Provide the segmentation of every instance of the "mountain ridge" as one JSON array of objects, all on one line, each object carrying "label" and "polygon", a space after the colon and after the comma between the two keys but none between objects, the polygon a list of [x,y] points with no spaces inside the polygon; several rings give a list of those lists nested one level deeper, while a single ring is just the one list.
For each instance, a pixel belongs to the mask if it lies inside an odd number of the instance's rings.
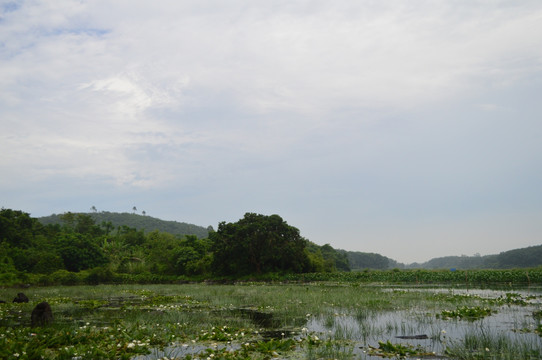
[{"label": "mountain ridge", "polygon": [[[105,222],[110,222],[114,229],[125,226],[138,230],[142,230],[146,233],[156,230],[163,232],[167,232],[174,235],[195,235],[199,238],[203,238],[207,237],[209,232],[213,227],[209,226],[206,228],[201,226],[183,222],[164,220],[146,215],[141,215],[134,213],[120,213],[116,212],[100,211],[102,212],[78,213],[73,213],[88,215],[94,220],[98,226]],[[61,214],[54,214],[37,218],[43,225],[54,224],[62,224]]]}]

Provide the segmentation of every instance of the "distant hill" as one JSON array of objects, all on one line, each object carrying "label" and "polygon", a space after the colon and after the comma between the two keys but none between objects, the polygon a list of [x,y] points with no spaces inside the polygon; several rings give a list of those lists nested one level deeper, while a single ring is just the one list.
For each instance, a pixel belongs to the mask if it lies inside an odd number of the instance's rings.
[{"label": "distant hill", "polygon": [[451,256],[434,258],[424,263],[419,264],[417,263],[406,265],[407,268],[442,269],[454,268],[461,269],[499,269],[518,268],[535,267],[542,266],[542,245],[538,245],[529,247],[511,250],[500,253],[496,255],[476,256]]},{"label": "distant hill", "polygon": [[[99,225],[103,222],[111,222],[114,228],[125,226],[139,230],[143,230],[147,233],[156,230],[169,233],[176,235],[195,235],[199,238],[207,238],[210,227],[206,228],[201,226],[175,221],[167,221],[148,216],[130,213],[123,213],[107,212],[83,213],[94,219],[96,224]],[[61,224],[60,215],[54,214],[49,216],[37,218],[43,225],[52,224]]]},{"label": "distant hill", "polygon": [[475,256],[449,256],[430,259],[429,261],[422,263],[403,264],[379,254],[338,250],[346,255],[352,270],[375,269],[382,270],[395,268],[416,269],[449,269],[453,268],[466,270],[471,269],[497,269],[520,268],[535,267],[542,266],[542,245],[510,250],[495,255]]},{"label": "distant hill", "polygon": [[422,263],[414,263],[404,266],[407,268],[442,269],[448,269],[452,268],[463,269],[479,269],[491,267],[495,267],[495,263],[494,259],[497,255],[477,256],[469,256],[464,255],[460,256],[450,256],[433,258],[426,262]]},{"label": "distant hill", "polygon": [[351,270],[358,270],[369,269],[384,270],[396,267],[403,267],[394,260],[379,254],[375,253],[358,252],[342,250],[336,250],[339,252],[344,254],[347,258],[349,262]]}]

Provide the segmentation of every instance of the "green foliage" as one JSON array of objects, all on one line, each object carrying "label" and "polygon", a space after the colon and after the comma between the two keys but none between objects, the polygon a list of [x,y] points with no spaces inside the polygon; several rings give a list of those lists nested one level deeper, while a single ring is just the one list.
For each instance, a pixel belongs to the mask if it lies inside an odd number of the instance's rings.
[{"label": "green foliage", "polygon": [[64,269],[64,262],[61,256],[55,252],[41,251],[43,252],[38,252],[36,256],[37,260],[32,268],[32,273],[48,274],[52,273],[57,270]]},{"label": "green foliage", "polygon": [[86,284],[94,285],[101,284],[111,283],[115,282],[115,276],[113,272],[109,268],[103,267],[96,267],[91,269],[88,274],[84,280]]},{"label": "green foliage", "polygon": [[[44,285],[60,284],[64,285],[106,283],[110,282],[147,283],[192,278],[200,279],[211,276],[243,276],[279,280],[284,273],[295,272],[348,270],[347,257],[327,244],[321,247],[302,238],[298,229],[290,226],[277,215],[267,216],[246,213],[245,218],[234,224],[222,224],[216,234],[210,226],[206,231],[212,231],[213,239],[200,238],[196,235],[177,235],[156,230],[149,232],[126,225],[113,225],[112,220],[102,220],[101,225],[96,225],[95,214],[67,213],[53,217],[56,223],[42,224],[25,213],[11,210],[2,209],[0,216],[3,226],[0,230],[3,236],[0,246],[2,250],[1,281],[5,284],[12,284],[32,274],[41,274],[33,277],[34,281]],[[134,214],[126,214],[122,216],[139,217]],[[234,242],[226,240],[234,237]]]},{"label": "green foliage", "polygon": [[175,260],[173,256],[180,244],[180,239],[171,234],[154,231],[148,234],[146,243],[145,244],[145,249],[148,254],[148,259],[151,264],[152,262],[152,272],[163,274],[175,274]]},{"label": "green foliage", "polygon": [[106,264],[108,260],[103,253],[101,249],[93,238],[88,235],[85,235],[77,233],[63,233],[57,240],[56,246],[60,255],[63,259],[66,270],[76,272],[82,270],[88,269]]},{"label": "green foliage", "polygon": [[[152,227],[144,221],[155,221],[151,217],[132,214],[94,213],[67,213],[54,216],[54,222],[43,224],[26,213],[9,209],[1,209],[0,216],[0,284],[9,285],[33,281],[42,284],[62,284],[66,285],[107,282],[146,283],[167,282],[229,277],[245,280],[279,281],[283,280],[306,281],[330,280],[335,281],[406,283],[426,284],[437,283],[476,284],[498,283],[517,284],[534,284],[542,282],[542,268],[464,271],[436,270],[385,270],[393,266],[400,267],[394,261],[381,255],[337,250],[328,244],[320,246],[301,237],[298,229],[289,225],[278,215],[267,216],[248,213],[236,223],[220,223],[216,232],[210,227],[204,230],[211,232],[210,238],[202,238],[197,233],[180,235],[157,230],[149,231]],[[504,268],[527,258],[526,263],[537,263],[541,246],[504,252],[491,258],[491,264]],[[119,219],[135,219],[138,227],[115,223]],[[355,269],[364,271],[349,273],[350,265]],[[489,257],[478,257],[486,265]],[[518,299],[504,299],[511,303]]]},{"label": "green foliage", "polygon": [[281,352],[287,352],[295,349],[296,345],[295,340],[291,339],[271,339],[267,341],[259,341],[253,345],[254,350],[261,353],[269,355],[276,356]]},{"label": "green foliage", "polygon": [[17,271],[13,263],[12,258],[8,256],[6,250],[9,245],[5,244],[0,244],[0,284],[5,284],[10,285],[17,281]]},{"label": "green foliage", "polygon": [[[444,293],[432,288],[407,291],[395,286],[345,286],[339,283],[315,284],[258,284],[246,284],[209,286],[204,284],[125,286],[32,287],[24,291],[32,301],[27,304],[0,304],[0,359],[132,359],[136,358],[201,359],[343,359],[380,357],[398,359],[438,358],[461,359],[541,359],[540,340],[535,336],[516,336],[517,321],[505,321],[496,331],[479,323],[461,323],[466,331],[446,333],[436,320],[423,315],[442,308],[445,295],[473,307],[482,299],[467,293],[459,300],[455,292]],[[56,320],[51,325],[30,328],[30,314],[36,302],[44,300],[50,302]],[[247,304],[254,304],[254,308],[264,310],[277,321],[270,327],[263,329],[241,310]],[[400,342],[395,338],[405,330],[427,329],[428,339],[419,345]],[[20,290],[13,288],[0,289],[0,299],[10,299]],[[522,321],[533,334],[541,329],[534,321]],[[509,320],[528,313],[531,309],[519,313],[513,304]],[[324,319],[330,317],[334,319],[330,328],[322,327]],[[379,322],[382,315],[386,318],[393,313],[393,321]],[[335,326],[352,322],[352,327]],[[494,292],[487,299],[496,300]],[[537,301],[541,295],[535,290]]]},{"label": "green foliage", "polygon": [[308,259],[309,263],[309,272],[331,272],[335,270],[334,265],[331,261],[326,261],[323,256],[319,248],[316,244],[309,244],[305,250],[305,253]]},{"label": "green foliage", "polygon": [[328,244],[321,246],[308,241],[306,247],[306,252],[310,262],[310,272],[331,272],[339,270],[340,271],[350,271],[349,261],[345,252],[336,250]]},{"label": "green foliage", "polygon": [[503,252],[497,255],[493,255],[479,256],[481,255],[468,256],[464,255],[460,256],[450,256],[435,258],[421,264],[410,264],[407,268],[443,269],[448,269],[453,268],[465,270],[474,269],[499,269],[522,268],[526,268],[542,266],[542,245],[511,250]]},{"label": "green foliage", "polygon": [[385,270],[389,268],[391,263],[389,258],[375,253],[356,252],[346,251],[341,251],[348,257],[349,264],[352,269],[374,269]]},{"label": "green foliage", "polygon": [[50,275],[50,277],[54,284],[67,285],[75,285],[81,282],[80,278],[75,273],[67,271],[68,270],[59,270]]},{"label": "green foliage", "polygon": [[209,273],[212,260],[212,255],[210,252],[211,244],[209,240],[205,239],[199,239],[193,235],[188,235],[181,241],[179,246],[173,254],[172,256],[174,263],[176,274],[189,275],[200,275]]},{"label": "green foliage", "polygon": [[444,270],[405,270],[395,269],[383,271],[378,270],[357,272],[312,273],[299,275],[295,274],[290,274],[284,277],[290,281],[332,281],[366,283],[400,283],[423,284],[446,284],[469,285],[500,284],[508,286],[513,285],[542,283],[542,267],[528,269],[488,270],[454,271]]},{"label": "green foliage", "polygon": [[[191,224],[173,221],[167,221],[149,216],[145,216],[131,213],[117,213],[116,212],[93,212],[80,215],[85,215],[93,219],[96,224],[100,224],[100,226],[105,233],[109,233],[114,229],[124,226],[138,230],[142,230],[145,234],[155,230],[181,236],[188,235],[195,235],[199,238],[204,238],[208,236],[209,228],[207,228]],[[59,224],[63,222],[63,218],[66,214],[54,215],[38,218],[39,222],[45,225],[52,224]],[[73,221],[75,224],[75,213]]]},{"label": "green foliage", "polygon": [[500,253],[496,258],[496,263],[499,268],[510,268],[527,267],[531,267],[540,266],[542,263],[542,245],[518,249],[516,249]]},{"label": "green foliage", "polygon": [[371,347],[369,353],[372,355],[376,355],[381,357],[396,358],[409,358],[415,356],[430,356],[435,355],[427,351],[420,346],[415,346],[408,344],[393,344],[389,340],[385,342],[379,341],[379,348]]},{"label": "green foliage", "polygon": [[11,246],[15,247],[26,248],[30,247],[35,236],[43,231],[43,226],[35,219],[30,217],[29,214],[19,211],[1,208],[0,213],[0,242],[5,242]]},{"label": "green foliage", "polygon": [[131,228],[125,225],[119,227],[117,232],[117,236],[121,242],[128,246],[138,246],[143,244],[146,240],[145,234],[143,230],[138,230],[134,228]]},{"label": "green foliage", "polygon": [[244,218],[235,223],[220,223],[217,231],[210,234],[214,256],[212,266],[214,274],[234,275],[260,274],[270,272],[292,272],[297,273],[305,271],[309,268],[309,260],[305,252],[306,240],[302,238],[297,228],[290,226],[278,215],[267,216],[251,213],[246,213]]},{"label": "green foliage", "polygon": [[477,306],[471,307],[466,306],[462,306],[457,308],[456,310],[443,310],[440,314],[436,314],[438,318],[447,319],[463,319],[471,321],[481,319],[492,314],[494,312],[490,308]]}]

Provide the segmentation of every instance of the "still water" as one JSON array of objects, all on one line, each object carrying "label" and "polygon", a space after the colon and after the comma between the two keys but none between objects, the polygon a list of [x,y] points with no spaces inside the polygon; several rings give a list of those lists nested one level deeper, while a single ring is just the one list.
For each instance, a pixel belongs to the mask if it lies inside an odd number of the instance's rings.
[{"label": "still water", "polygon": [[[357,358],[369,360],[382,359],[382,357],[368,354],[370,347],[377,347],[380,341],[406,345],[419,346],[436,356],[427,355],[423,358],[442,358],[447,346],[458,344],[469,335],[488,338],[508,338],[512,343],[517,342],[526,344],[535,349],[542,349],[542,337],[533,332],[540,322],[532,314],[542,309],[542,289],[536,288],[512,291],[515,299],[522,305],[509,304],[491,307],[495,309],[490,316],[472,320],[455,318],[447,320],[437,316],[441,311],[428,311],[426,307],[397,311],[376,312],[360,316],[354,316],[335,308],[334,319],[322,316],[313,317],[307,324],[307,329],[335,339],[343,337],[354,342],[350,350]],[[424,289],[414,288],[401,288],[401,291],[424,291],[437,294],[477,297],[488,300],[505,299],[510,295],[509,291],[481,289],[457,289],[451,290],[439,288]],[[447,304],[443,307],[453,308],[453,305]]]},{"label": "still water", "polygon": [[[338,350],[350,354],[357,359],[370,360],[383,359],[370,350],[379,347],[379,342],[390,342],[424,350],[423,359],[434,359],[449,358],[444,356],[447,346],[461,346],[467,337],[494,339],[505,339],[510,343],[522,344],[531,349],[542,349],[542,337],[534,331],[542,320],[532,315],[542,310],[542,288],[517,289],[511,290],[426,288],[396,287],[382,289],[386,291],[410,291],[425,292],[435,295],[436,299],[430,307],[425,303],[406,310],[386,311],[370,311],[335,308],[330,308],[326,314],[310,315],[301,331],[285,334],[295,339],[299,339],[310,334],[324,340],[330,339],[344,348]],[[478,299],[480,303],[490,303],[492,311],[490,315],[479,318],[468,319],[464,318],[442,318],[441,311],[458,307],[452,302],[437,299],[446,299],[450,297],[454,298],[471,297]],[[204,344],[192,343],[173,346],[162,351],[156,350],[150,355],[137,357],[136,360],[146,360],[160,358],[169,354],[179,358],[200,353],[210,346]],[[239,349],[241,344],[217,344],[218,348]],[[279,328],[275,333],[284,334]],[[413,360],[423,356],[414,356]],[[304,355],[297,354],[296,358]],[[495,302],[500,299],[506,301]]]}]

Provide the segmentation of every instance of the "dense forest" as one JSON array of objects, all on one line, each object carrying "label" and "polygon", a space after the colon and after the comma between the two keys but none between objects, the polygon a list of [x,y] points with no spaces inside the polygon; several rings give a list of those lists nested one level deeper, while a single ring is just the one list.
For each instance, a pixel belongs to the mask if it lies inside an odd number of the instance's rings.
[{"label": "dense forest", "polygon": [[405,265],[379,254],[338,250],[327,244],[320,246],[302,237],[298,229],[290,225],[279,216],[248,213],[236,223],[219,223],[216,231],[210,226],[206,228],[190,224],[167,221],[141,215],[125,213],[66,213],[37,219],[21,211],[2,208],[0,212],[0,284],[23,282],[64,283],[123,281],[172,281],[229,278],[269,278],[286,274],[343,272],[366,270],[413,269],[502,269],[536,267],[542,265],[542,245],[503,252],[497,255],[477,256],[452,256],[432,259],[426,263]]},{"label": "dense forest", "polygon": [[[349,271],[348,260],[329,245],[319,246],[302,237],[297,228],[289,225],[278,215],[268,216],[248,213],[236,223],[220,223],[216,232],[211,228],[205,229],[209,236],[201,237],[192,233],[174,234],[156,229],[148,232],[148,225],[138,229],[125,225],[115,225],[107,217],[98,224],[91,214],[69,212],[58,216],[59,222],[42,222],[21,211],[2,208],[0,212],[0,283],[12,283],[39,276],[40,282],[67,283],[81,281],[82,277],[87,282],[98,282],[155,279],[200,279],[205,278],[267,276],[291,273],[328,272],[340,270]],[[135,214],[124,214],[125,217],[133,218]],[[184,229],[199,229],[189,226]]]},{"label": "dense forest", "polygon": [[[320,246],[307,241],[307,251],[316,252],[320,251],[328,263],[327,267],[334,267],[341,271],[357,270],[422,269],[500,269],[534,267],[542,265],[542,245],[519,249],[510,250],[496,255],[450,256],[434,258],[422,263],[403,264],[380,254],[336,249],[327,244]],[[175,235],[195,235],[199,238],[207,238],[210,231],[214,231],[212,226],[205,227],[174,221],[165,221],[160,219],[132,213],[91,212],[86,214],[95,220],[96,224],[109,224],[112,228],[127,227],[142,230],[147,233],[157,230]],[[52,216],[37,218],[43,224],[63,224],[62,215],[50,215]]]},{"label": "dense forest", "polygon": [[341,250],[337,250],[343,254],[347,257],[349,266],[352,270],[367,269],[371,269],[384,270],[394,268],[404,267],[404,265],[398,263],[394,260],[379,254],[373,253],[360,252]]}]

